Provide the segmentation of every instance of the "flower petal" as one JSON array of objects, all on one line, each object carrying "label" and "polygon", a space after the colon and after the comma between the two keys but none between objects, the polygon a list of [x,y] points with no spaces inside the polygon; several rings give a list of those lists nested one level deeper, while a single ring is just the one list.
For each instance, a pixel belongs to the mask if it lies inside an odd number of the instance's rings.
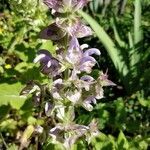
[{"label": "flower petal", "polygon": [[46,116],[51,116],[52,108],[53,110],[53,105],[51,103],[47,102],[46,101],[45,108],[45,112]]},{"label": "flower petal", "polygon": [[43,1],[49,8],[53,9],[58,12],[63,12],[63,5],[62,0],[43,0]]},{"label": "flower petal", "polygon": [[35,58],[33,62],[36,63],[46,56],[45,54],[41,54],[39,55]]},{"label": "flower petal", "polygon": [[64,130],[63,126],[62,126],[58,124],[56,126],[49,131],[49,135],[53,138],[54,141],[57,140],[61,142],[63,142],[63,137],[60,135],[63,130]]},{"label": "flower petal", "polygon": [[93,106],[90,104],[86,102],[83,102],[82,106],[88,111],[92,111],[93,110]]},{"label": "flower petal", "polygon": [[96,104],[96,100],[94,96],[90,96],[88,97],[84,100],[82,104],[85,109],[89,111],[92,111],[93,110],[93,106],[90,104],[92,103]]},{"label": "flower petal", "polygon": [[94,78],[88,75],[85,75],[80,78],[80,79],[87,82],[91,82],[94,81]]},{"label": "flower petal", "polygon": [[69,100],[75,104],[76,103],[80,100],[81,96],[81,91],[76,90],[74,91],[70,91],[66,93],[66,96],[68,99]]},{"label": "flower petal", "polygon": [[61,65],[60,65],[58,60],[53,57],[50,52],[44,49],[40,50],[38,52],[39,55],[35,58],[34,62],[38,62],[39,61],[41,65],[40,68],[41,68],[41,72],[44,74],[52,76],[56,76],[61,73],[59,72],[61,67]]},{"label": "flower petal", "polygon": [[80,60],[82,57],[82,52],[80,48],[78,40],[74,37],[73,37],[71,41],[69,46],[68,51],[66,58],[69,63],[75,64],[79,62],[80,62]]},{"label": "flower petal", "polygon": [[101,54],[99,50],[95,48],[90,48],[92,49],[89,49],[84,52],[84,56],[89,56],[94,54],[99,55]]},{"label": "flower petal", "polygon": [[80,63],[80,70],[82,71],[86,71],[84,72],[90,73],[92,71],[92,67],[96,64],[96,61],[93,57],[89,56],[87,57],[83,57]]}]

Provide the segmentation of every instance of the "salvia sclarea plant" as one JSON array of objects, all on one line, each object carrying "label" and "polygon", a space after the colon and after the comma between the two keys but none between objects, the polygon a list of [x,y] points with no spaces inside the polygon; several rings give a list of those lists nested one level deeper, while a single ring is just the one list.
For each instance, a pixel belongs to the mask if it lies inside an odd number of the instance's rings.
[{"label": "salvia sclarea plant", "polygon": [[[47,76],[51,82],[43,85],[35,81],[30,81],[26,86],[21,92],[21,95],[27,95],[32,94],[34,101],[39,112],[39,118],[43,115],[48,118],[50,122],[44,125],[35,127],[35,131],[41,134],[48,131],[48,136],[51,137],[53,143],[62,143],[65,149],[70,149],[73,144],[79,139],[83,138],[89,143],[91,138],[99,133],[97,126],[97,122],[93,119],[91,123],[87,126],[78,124],[75,123],[75,110],[80,106],[84,108],[88,111],[92,111],[93,107],[92,104],[96,104],[97,99],[100,99],[104,97],[103,87],[108,86],[112,86],[116,85],[108,79],[107,71],[106,74],[99,70],[99,74],[96,79],[91,76],[92,72],[92,68],[97,62],[95,58],[91,55],[100,55],[100,51],[95,48],[89,48],[87,44],[80,45],[78,39],[92,35],[92,31],[90,27],[86,26],[82,21],[77,14],[78,10],[83,8],[90,0],[43,0],[45,4],[49,7],[55,19],[55,21],[39,33],[40,38],[49,40],[53,41],[56,45],[56,49],[55,53],[51,54],[48,50],[42,49],[37,52],[37,56],[34,60],[35,63],[39,63],[41,72]],[[48,127],[44,127],[47,125],[48,124]]]}]

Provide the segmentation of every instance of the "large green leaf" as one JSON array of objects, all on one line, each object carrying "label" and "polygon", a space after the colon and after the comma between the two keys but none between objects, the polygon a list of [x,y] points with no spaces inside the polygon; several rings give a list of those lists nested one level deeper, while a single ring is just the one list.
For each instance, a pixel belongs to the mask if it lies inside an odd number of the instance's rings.
[{"label": "large green leaf", "polygon": [[135,0],[134,3],[135,8],[134,13],[134,44],[130,52],[130,64],[132,68],[131,67],[134,76],[137,76],[139,70],[139,66],[138,65],[141,59],[141,54],[143,53],[141,53],[143,50],[142,46],[141,48],[142,43],[141,43],[143,39],[142,23],[142,21],[141,16],[142,18],[141,12],[142,14],[141,2],[142,4],[141,0]]},{"label": "large green leaf", "polygon": [[26,98],[24,97],[19,96],[19,94],[23,86],[24,85],[20,85],[22,84],[18,82],[16,83],[11,84],[5,83],[0,84],[0,106],[5,105],[11,105],[12,107],[12,108],[16,109],[20,109],[21,107],[21,105],[22,107],[24,103]]}]

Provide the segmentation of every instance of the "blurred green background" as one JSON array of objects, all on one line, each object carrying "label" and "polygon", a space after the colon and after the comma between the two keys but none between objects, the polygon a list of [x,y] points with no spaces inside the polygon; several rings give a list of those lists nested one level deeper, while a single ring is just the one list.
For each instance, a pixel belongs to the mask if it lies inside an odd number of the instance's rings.
[{"label": "blurred green background", "polygon": [[[79,15],[84,18],[85,22],[90,25],[95,32],[94,36],[83,39],[80,40],[80,43],[88,43],[92,47],[98,48],[102,52],[101,56],[96,58],[99,64],[100,65],[95,67],[95,74],[97,69],[103,70],[104,72],[108,69],[109,78],[118,85],[115,87],[105,89],[105,98],[99,101],[92,112],[86,112],[85,110],[81,109],[76,112],[76,123],[87,124],[94,118],[98,119],[98,127],[101,132],[100,136],[92,140],[90,145],[81,141],[74,146],[74,149],[113,150],[145,150],[149,148],[150,140],[150,94],[149,96],[150,88],[150,43],[150,0],[93,0],[83,11],[79,12]],[[26,99],[18,95],[27,82],[31,80],[35,80],[45,84],[48,78],[41,74],[38,68],[33,62],[37,51],[42,47],[46,48],[51,51],[55,50],[52,41],[43,41],[37,37],[38,35],[42,28],[43,28],[52,22],[52,17],[46,6],[42,2],[41,0],[0,0],[0,149],[7,149],[12,150],[17,149],[20,142],[21,135],[25,133],[26,129],[32,125],[43,125],[45,121],[44,118],[37,118],[36,112],[36,108],[33,106],[31,98]],[[50,140],[47,139],[44,143],[42,149],[60,149],[58,146],[52,145]],[[28,149],[35,149],[35,142],[29,135],[28,139],[30,142]]]}]

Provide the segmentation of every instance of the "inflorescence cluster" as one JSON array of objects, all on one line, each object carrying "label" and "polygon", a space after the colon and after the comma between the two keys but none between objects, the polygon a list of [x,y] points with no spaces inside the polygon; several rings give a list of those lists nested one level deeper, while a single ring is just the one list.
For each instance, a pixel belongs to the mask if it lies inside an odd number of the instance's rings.
[{"label": "inflorescence cluster", "polygon": [[[43,0],[46,5],[48,6],[51,11],[54,18],[54,22],[40,32],[40,38],[50,40],[56,45],[56,49],[55,53],[51,54],[48,50],[42,49],[38,51],[37,56],[34,60],[35,63],[40,63],[40,71],[51,79],[51,82],[46,85],[41,85],[35,81],[29,82],[26,87],[22,90],[21,95],[33,94],[33,98],[37,105],[43,106],[44,114],[51,119],[49,130],[49,134],[52,139],[53,143],[59,142],[63,144],[65,148],[69,149],[78,139],[84,137],[89,143],[91,138],[91,137],[98,134],[97,124],[94,120],[87,126],[83,125],[75,124],[74,120],[75,118],[75,109],[80,106],[84,108],[88,111],[92,111],[93,107],[92,104],[96,104],[97,99],[100,99],[104,97],[103,87],[106,86],[116,85],[108,79],[107,71],[106,73],[99,71],[97,78],[92,77],[92,71],[93,66],[95,66],[97,62],[93,55],[99,55],[101,54],[99,50],[95,48],[91,48],[86,44],[80,45],[78,39],[92,35],[92,31],[90,27],[86,26],[78,15],[77,11],[83,8],[90,0]],[[45,96],[47,92],[49,96]]]}]

